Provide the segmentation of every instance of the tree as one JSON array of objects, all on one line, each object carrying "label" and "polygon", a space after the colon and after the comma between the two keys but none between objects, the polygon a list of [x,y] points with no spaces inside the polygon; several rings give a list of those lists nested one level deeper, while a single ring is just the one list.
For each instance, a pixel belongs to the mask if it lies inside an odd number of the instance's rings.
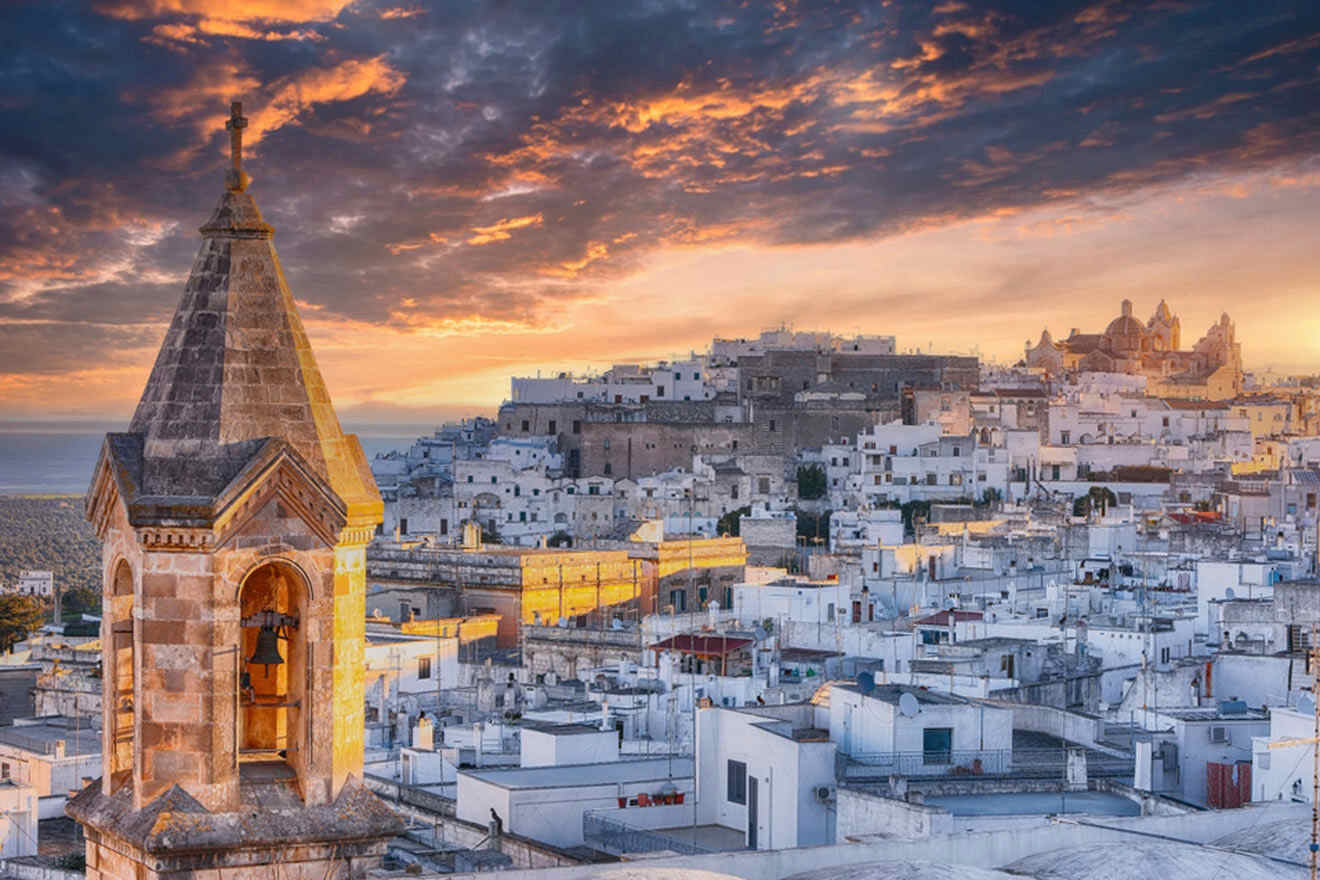
[{"label": "tree", "polygon": [[811,500],[822,498],[827,494],[827,481],[826,472],[820,464],[810,464],[798,467],[796,477],[798,485],[798,494],[800,499]]},{"label": "tree", "polygon": [[99,615],[101,611],[101,596],[87,587],[77,587],[64,592],[61,598],[63,612],[73,614],[81,614],[85,613]]},{"label": "tree", "polygon": [[1076,499],[1073,506],[1073,516],[1087,517],[1092,510],[1099,509],[1103,513],[1118,504],[1118,500],[1114,492],[1110,488],[1093,485],[1087,494]]},{"label": "tree", "polygon": [[13,594],[0,594],[0,652],[9,652],[16,645],[42,626],[45,621],[44,609],[36,597]]},{"label": "tree", "polygon": [[913,500],[901,504],[901,515],[906,533],[915,534],[915,526],[916,520],[929,521],[931,503],[927,500]]},{"label": "tree", "polygon": [[829,525],[832,512],[828,510],[818,515],[807,511],[795,510],[797,523],[796,536],[815,543],[815,539],[820,538],[823,542],[828,540],[829,534]]},{"label": "tree", "polygon": [[740,516],[751,515],[751,507],[748,505],[728,512],[719,518],[716,528],[717,534],[735,537],[740,537]]},{"label": "tree", "polygon": [[552,548],[571,547],[573,542],[572,536],[567,532],[563,530],[558,530],[547,539],[547,546]]}]

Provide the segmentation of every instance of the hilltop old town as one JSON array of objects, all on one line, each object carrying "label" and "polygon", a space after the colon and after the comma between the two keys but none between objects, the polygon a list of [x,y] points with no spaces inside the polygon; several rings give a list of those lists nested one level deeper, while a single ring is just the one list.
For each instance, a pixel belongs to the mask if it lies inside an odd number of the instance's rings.
[{"label": "hilltop old town", "polygon": [[[1317,714],[1312,654],[1319,617],[1320,390],[1314,380],[1250,371],[1230,314],[1185,337],[1176,304],[1130,292],[1106,327],[1029,334],[1015,364],[901,348],[896,337],[772,328],[663,362],[617,364],[595,375],[514,376],[496,416],[462,419],[372,459],[341,426],[241,159],[242,110],[232,109],[233,163],[128,430],[105,435],[84,506],[101,549],[100,613],[33,628],[0,658],[0,876],[113,878],[420,877],[500,871],[511,877],[975,878],[1304,877],[1311,862]],[[63,587],[51,572],[31,571],[4,589],[51,602]]]}]

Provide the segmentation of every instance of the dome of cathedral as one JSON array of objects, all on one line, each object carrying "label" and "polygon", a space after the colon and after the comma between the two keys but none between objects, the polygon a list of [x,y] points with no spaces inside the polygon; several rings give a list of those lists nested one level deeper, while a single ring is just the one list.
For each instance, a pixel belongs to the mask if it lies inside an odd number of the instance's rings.
[{"label": "dome of cathedral", "polygon": [[1145,329],[1139,321],[1130,315],[1123,315],[1110,322],[1103,335],[1111,351],[1119,352],[1140,351],[1146,336]]}]

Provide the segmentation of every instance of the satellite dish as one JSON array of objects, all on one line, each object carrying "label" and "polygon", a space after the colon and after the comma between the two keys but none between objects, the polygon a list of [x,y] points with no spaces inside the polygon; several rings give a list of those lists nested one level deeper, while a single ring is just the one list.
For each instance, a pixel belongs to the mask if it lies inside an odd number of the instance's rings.
[{"label": "satellite dish", "polygon": [[1297,704],[1296,709],[1300,714],[1309,716],[1315,714],[1315,701],[1313,697],[1309,695],[1300,695],[1297,699]]},{"label": "satellite dish", "polygon": [[867,670],[857,675],[857,685],[862,694],[867,695],[873,692],[875,688],[875,682],[873,674]]},{"label": "satellite dish", "polygon": [[916,716],[920,710],[917,698],[912,694],[908,692],[904,692],[899,699],[899,711],[905,717],[911,718]]},{"label": "satellite dish", "polygon": [[1235,591],[1231,587],[1225,589],[1225,598],[1228,600],[1234,600],[1236,597]]}]

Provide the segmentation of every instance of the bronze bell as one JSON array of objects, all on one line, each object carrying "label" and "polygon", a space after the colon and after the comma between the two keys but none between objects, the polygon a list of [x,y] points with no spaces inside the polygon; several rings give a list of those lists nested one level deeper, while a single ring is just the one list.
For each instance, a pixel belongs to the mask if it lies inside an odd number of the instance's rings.
[{"label": "bronze bell", "polygon": [[248,662],[252,664],[263,664],[268,675],[270,665],[279,665],[285,663],[278,650],[278,635],[274,627],[268,626],[261,626],[258,634],[254,652]]}]

